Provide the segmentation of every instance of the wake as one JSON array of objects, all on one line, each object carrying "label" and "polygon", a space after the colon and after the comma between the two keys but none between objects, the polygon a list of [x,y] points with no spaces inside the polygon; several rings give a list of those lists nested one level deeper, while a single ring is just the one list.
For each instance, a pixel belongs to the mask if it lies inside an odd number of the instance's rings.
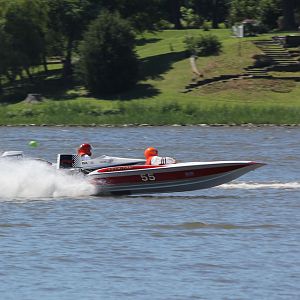
[{"label": "wake", "polygon": [[294,181],[296,182],[264,182],[259,183],[253,182],[236,182],[232,183],[224,184],[218,187],[218,188],[227,189],[248,189],[246,190],[255,189],[300,189],[300,182]]},{"label": "wake", "polygon": [[86,181],[86,180],[82,174],[76,174],[74,175],[66,174],[43,162],[37,161],[33,161],[19,160],[15,161],[9,160],[0,160],[0,199],[32,198],[47,198],[70,197],[75,197],[92,195],[94,192],[94,186]]}]

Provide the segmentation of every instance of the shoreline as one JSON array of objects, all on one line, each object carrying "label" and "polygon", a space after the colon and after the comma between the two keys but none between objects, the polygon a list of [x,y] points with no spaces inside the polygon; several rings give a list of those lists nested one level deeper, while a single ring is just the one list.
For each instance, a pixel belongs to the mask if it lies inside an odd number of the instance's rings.
[{"label": "shoreline", "polygon": [[139,127],[244,127],[248,128],[255,127],[253,128],[260,127],[300,127],[300,124],[255,124],[251,123],[239,124],[217,124],[219,123],[211,124],[167,124],[163,125],[141,124],[120,124],[122,125],[114,124],[95,124],[87,124],[86,125],[82,124],[43,124],[39,125],[35,124],[18,124],[12,125],[10,124],[0,125],[0,127],[83,127],[92,128],[96,127],[109,128],[116,128]]}]

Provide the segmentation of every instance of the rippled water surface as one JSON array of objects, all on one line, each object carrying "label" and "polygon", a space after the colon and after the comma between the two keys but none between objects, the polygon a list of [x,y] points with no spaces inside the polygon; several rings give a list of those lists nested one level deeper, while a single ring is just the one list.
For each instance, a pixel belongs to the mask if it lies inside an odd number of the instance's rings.
[{"label": "rippled water surface", "polygon": [[[300,299],[300,262],[299,258],[300,240],[299,200],[300,186],[300,128],[176,127],[105,128],[4,128],[0,129],[0,150],[23,150],[28,156],[41,157],[54,162],[58,153],[73,153],[81,142],[90,142],[94,148],[94,153],[130,157],[141,157],[146,146],[157,146],[161,154],[175,157],[181,161],[230,160],[252,160],[266,162],[267,166],[256,170],[228,184],[210,189],[183,193],[118,197],[92,197],[88,188],[82,180],[59,177],[38,166],[0,165],[0,299],[12,300],[61,299],[108,299],[177,300],[201,299]],[[28,145],[29,140],[38,140],[39,147],[31,149]]]}]

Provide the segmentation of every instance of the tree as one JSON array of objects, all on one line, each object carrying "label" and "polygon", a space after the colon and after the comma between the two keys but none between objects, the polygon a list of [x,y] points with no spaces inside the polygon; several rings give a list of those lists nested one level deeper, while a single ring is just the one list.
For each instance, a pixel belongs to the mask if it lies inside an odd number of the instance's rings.
[{"label": "tree", "polygon": [[279,29],[286,30],[293,30],[297,27],[295,18],[296,12],[297,7],[299,7],[299,0],[262,0],[258,1],[254,0],[232,0],[230,10],[230,19],[231,23],[239,22],[246,18],[255,19],[259,21],[263,27],[265,27],[268,29],[272,29],[276,27],[279,16],[282,14],[282,23]]},{"label": "tree", "polygon": [[200,27],[203,23],[203,19],[201,19],[199,15],[195,14],[193,8],[187,8],[183,6],[182,6],[180,10],[181,11],[182,19],[182,23],[183,23],[185,28],[200,28]]},{"label": "tree", "polygon": [[6,50],[6,61],[10,63],[6,67],[7,74],[11,73],[11,80],[15,77],[16,73],[22,75],[21,70],[24,69],[29,77],[31,78],[30,66],[38,65],[42,63],[45,55],[45,43],[44,36],[46,28],[47,12],[46,6],[42,0],[17,0],[7,4],[2,24],[2,33],[5,38],[5,46],[2,55]]},{"label": "tree", "polygon": [[[129,0],[98,0],[99,7],[103,9],[103,8],[108,10],[114,12],[116,11],[120,13],[121,17],[129,21],[132,27],[138,32],[143,32],[149,30],[155,30],[157,23],[161,20],[163,13],[164,0]],[[173,0],[172,2],[177,2],[175,1]]]},{"label": "tree", "polygon": [[8,38],[3,28],[2,23],[0,18],[0,39],[1,43],[0,52],[0,92],[1,90],[1,78],[4,74],[6,77],[8,70],[8,65],[9,67],[8,60],[9,53],[8,46]]},{"label": "tree", "polygon": [[274,29],[278,27],[278,19],[280,16],[282,11],[281,10],[281,5],[280,0],[261,0],[259,4],[259,15],[258,17],[261,24],[266,30],[269,30]]},{"label": "tree", "polygon": [[213,0],[212,3],[211,8],[211,12],[212,28],[217,28],[219,27],[219,23],[222,22],[226,21],[228,15],[229,5],[229,1],[227,0]]},{"label": "tree", "polygon": [[162,8],[167,19],[173,24],[175,29],[182,29],[181,18],[181,14],[180,9],[183,3],[182,4],[182,0],[163,0],[161,4]]},{"label": "tree", "polygon": [[86,29],[89,23],[95,19],[101,10],[106,9],[112,12],[119,12],[121,16],[129,21],[136,31],[141,32],[155,29],[155,25],[160,19],[160,5],[162,0],[132,0],[130,1],[124,0],[53,0],[48,0],[49,12],[49,29],[47,39],[49,41],[48,48],[48,53],[60,54],[62,53],[64,57],[64,75],[68,76],[72,74],[72,58],[79,42],[82,38],[83,33]]},{"label": "tree", "polygon": [[135,37],[129,22],[121,18],[119,13],[112,13],[107,11],[103,11],[96,20],[91,23],[88,30],[85,34],[83,42],[81,44],[79,53],[80,59],[78,66],[78,73],[83,80],[86,86],[93,94],[98,95],[105,93],[111,93],[123,91],[134,85],[137,81],[138,69],[138,62],[137,57],[134,51]]},{"label": "tree", "polygon": [[232,0],[231,2],[229,19],[231,24],[232,24],[243,21],[245,19],[256,19],[259,14],[259,8],[258,1],[256,0]]},{"label": "tree", "polygon": [[281,0],[283,12],[283,30],[291,30],[296,29],[295,13],[296,5],[296,0]]},{"label": "tree", "polygon": [[[72,58],[75,47],[77,42],[82,38],[82,34],[90,20],[90,16],[88,16],[89,9],[92,7],[92,2],[89,0],[52,0],[48,2],[49,10],[49,22],[48,26],[49,30],[49,35],[58,37],[54,41],[57,45],[52,44],[52,46],[56,47],[56,51],[60,51],[64,53],[64,76],[68,76],[72,74]],[[63,49],[57,49],[57,46],[61,48]]]},{"label": "tree", "polygon": [[224,22],[227,19],[229,7],[229,0],[188,0],[190,1],[185,1],[185,5],[194,9],[197,15],[203,19],[212,22],[212,27],[214,28],[218,28],[220,22]]},{"label": "tree", "polygon": [[0,18],[4,18],[5,16],[5,15],[7,8],[8,4],[9,4],[7,0],[0,0]]}]

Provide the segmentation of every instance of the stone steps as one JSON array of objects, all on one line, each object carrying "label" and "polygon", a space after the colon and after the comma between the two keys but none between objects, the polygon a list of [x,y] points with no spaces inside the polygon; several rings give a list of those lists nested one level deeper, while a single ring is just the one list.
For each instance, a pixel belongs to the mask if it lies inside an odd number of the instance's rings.
[{"label": "stone steps", "polygon": [[270,56],[278,56],[291,57],[291,55],[285,52],[278,52],[280,51],[276,52],[272,51],[265,51],[267,50],[263,51],[264,53]]},{"label": "stone steps", "polygon": [[254,41],[254,44],[263,51],[263,53],[273,61],[275,66],[283,66],[283,67],[299,65],[300,67],[300,63],[290,55],[290,54],[283,46],[280,42],[281,41],[273,40],[264,40],[260,41]]},{"label": "stone steps", "polygon": [[[274,40],[261,40],[252,42],[268,57],[272,60],[273,64],[269,66],[265,67],[261,67],[250,66],[245,69],[245,74],[227,75],[223,75],[210,78],[191,83],[181,92],[186,93],[191,91],[196,88],[212,85],[217,82],[222,83],[231,81],[235,80],[239,80],[253,78],[273,78],[273,76],[268,74],[269,71],[295,71],[300,70],[300,62],[290,55],[290,53],[285,49],[281,43]],[[291,77],[292,80],[296,78]]]}]

